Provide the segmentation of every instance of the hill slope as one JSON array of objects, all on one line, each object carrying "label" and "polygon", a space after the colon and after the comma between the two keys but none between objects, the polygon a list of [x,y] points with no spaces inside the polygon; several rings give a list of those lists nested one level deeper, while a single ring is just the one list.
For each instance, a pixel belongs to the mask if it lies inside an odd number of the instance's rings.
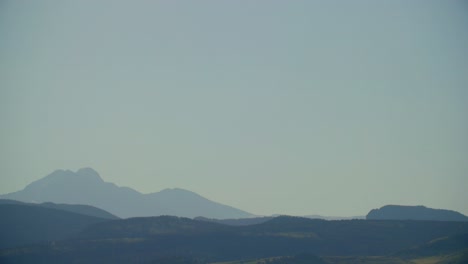
[{"label": "hill slope", "polygon": [[458,212],[449,210],[428,208],[423,206],[411,206],[391,205],[387,205],[378,209],[374,209],[370,211],[366,217],[366,219],[371,220],[416,220],[439,221],[468,221],[468,217]]},{"label": "hill slope", "polygon": [[436,255],[445,255],[456,252],[460,252],[468,250],[468,233],[446,236],[434,239],[428,242],[396,253],[395,255],[400,257],[409,258],[420,257],[424,257]]},{"label": "hill slope", "polygon": [[58,170],[45,177],[30,184],[20,191],[4,195],[0,195],[1,199],[11,199],[26,202],[47,202],[71,204],[86,204],[101,208],[113,214],[123,218],[143,216],[174,215],[174,216],[193,217],[202,216],[212,218],[243,218],[252,216],[250,213],[225,205],[211,201],[195,193],[181,189],[166,189],[162,191],[149,194],[143,194],[127,187],[119,187],[112,183],[104,182],[97,172],[90,168],[84,168],[74,172],[67,170]]},{"label": "hill slope", "polygon": [[49,202],[45,203],[37,204],[21,202],[20,201],[4,199],[0,199],[0,204],[14,204],[36,206],[56,209],[75,213],[90,216],[111,220],[120,219],[114,215],[113,215],[106,211],[92,206],[86,205],[64,204],[57,204]]},{"label": "hill slope", "polygon": [[107,219],[99,218],[61,210],[39,206],[23,204],[0,204],[0,248],[10,247],[47,241],[57,240],[66,238],[83,230],[84,228],[97,223],[107,221]]}]

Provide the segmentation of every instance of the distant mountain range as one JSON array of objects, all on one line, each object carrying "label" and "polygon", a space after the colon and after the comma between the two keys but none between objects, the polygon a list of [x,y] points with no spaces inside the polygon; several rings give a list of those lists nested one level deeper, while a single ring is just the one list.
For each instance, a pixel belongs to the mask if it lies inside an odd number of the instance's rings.
[{"label": "distant mountain range", "polygon": [[3,195],[0,195],[0,199],[9,199],[31,203],[40,203],[49,202],[67,204],[82,204],[94,206],[105,210],[121,218],[149,216],[169,215],[187,217],[193,218],[199,216],[221,219],[230,218],[245,218],[253,216],[252,214],[232,207],[211,201],[191,191],[180,189],[166,189],[159,192],[144,194],[127,187],[119,187],[112,183],[103,181],[97,172],[90,168],[83,168],[75,172],[68,170],[57,170],[41,179],[34,182],[25,187],[23,190]]},{"label": "distant mountain range", "polygon": [[[159,192],[144,194],[127,187],[119,187],[112,183],[103,181],[97,172],[90,168],[82,168],[75,172],[68,170],[58,170],[28,185],[22,190],[0,196],[0,200],[0,204],[22,202],[38,204],[44,207],[60,209],[67,211],[108,219],[168,215],[193,218],[200,216],[199,220],[221,223],[231,225],[248,225],[261,223],[270,220],[277,215],[254,218],[254,215],[236,208],[211,201],[191,191],[180,189],[165,189]],[[366,216],[344,217],[328,217],[317,215],[308,215],[303,217],[316,219],[335,220],[368,219],[373,220],[416,220],[439,221],[468,221],[468,217],[456,211],[429,208],[422,206],[412,206],[386,205],[379,209],[373,209]]]},{"label": "distant mountain range", "polygon": [[440,209],[436,209],[428,208],[424,206],[411,206],[391,205],[387,205],[378,209],[374,209],[370,211],[366,217],[366,219],[371,220],[414,220],[437,221],[468,221],[468,217],[458,212],[450,210]]}]

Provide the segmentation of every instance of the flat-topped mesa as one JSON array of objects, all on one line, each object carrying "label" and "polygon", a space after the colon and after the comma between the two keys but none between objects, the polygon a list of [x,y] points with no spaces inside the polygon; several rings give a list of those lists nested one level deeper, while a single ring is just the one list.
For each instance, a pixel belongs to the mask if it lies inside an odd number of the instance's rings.
[{"label": "flat-topped mesa", "polygon": [[370,211],[366,217],[366,219],[371,220],[414,220],[437,221],[468,221],[468,217],[458,212],[450,210],[440,209],[434,209],[419,205],[420,206],[385,205],[379,209],[374,209]]}]

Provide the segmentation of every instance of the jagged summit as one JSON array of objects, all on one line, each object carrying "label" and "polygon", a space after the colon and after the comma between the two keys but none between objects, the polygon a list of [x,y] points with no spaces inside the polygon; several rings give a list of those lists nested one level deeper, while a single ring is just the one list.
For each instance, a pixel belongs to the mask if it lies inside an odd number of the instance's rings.
[{"label": "jagged summit", "polygon": [[[60,169],[54,171],[50,174],[40,179],[33,182],[25,187],[24,191],[31,191],[40,194],[44,192],[50,188],[56,189],[60,189],[60,186],[66,186],[71,184],[75,186],[90,185],[88,184],[102,183],[104,182],[97,172],[91,168],[82,168],[75,172],[70,170],[66,170]],[[26,202],[31,202],[31,200],[22,200]]]},{"label": "jagged summit", "polygon": [[46,180],[49,181],[68,179],[76,178],[80,179],[91,180],[97,180],[103,182],[103,181],[98,172],[93,169],[89,167],[84,167],[86,168],[81,168],[74,172],[70,170],[58,169],[54,171],[50,174],[41,179],[38,180],[30,184],[30,185],[36,182],[41,182]]}]

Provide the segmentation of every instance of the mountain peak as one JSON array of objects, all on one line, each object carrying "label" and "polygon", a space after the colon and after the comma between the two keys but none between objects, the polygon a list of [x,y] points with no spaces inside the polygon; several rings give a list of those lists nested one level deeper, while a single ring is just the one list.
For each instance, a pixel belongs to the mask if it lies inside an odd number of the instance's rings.
[{"label": "mountain peak", "polygon": [[81,168],[75,173],[78,175],[85,178],[90,179],[96,179],[102,182],[103,181],[98,172],[93,169],[89,167],[84,167],[86,168]]},{"label": "mountain peak", "polygon": [[54,179],[70,179],[72,178],[90,180],[97,180],[101,182],[103,182],[103,181],[98,172],[93,169],[89,167],[84,167],[86,168],[81,168],[74,172],[70,170],[66,170],[60,169],[53,171],[53,172],[42,179],[41,179],[37,181],[42,181],[45,179],[51,180]]}]

